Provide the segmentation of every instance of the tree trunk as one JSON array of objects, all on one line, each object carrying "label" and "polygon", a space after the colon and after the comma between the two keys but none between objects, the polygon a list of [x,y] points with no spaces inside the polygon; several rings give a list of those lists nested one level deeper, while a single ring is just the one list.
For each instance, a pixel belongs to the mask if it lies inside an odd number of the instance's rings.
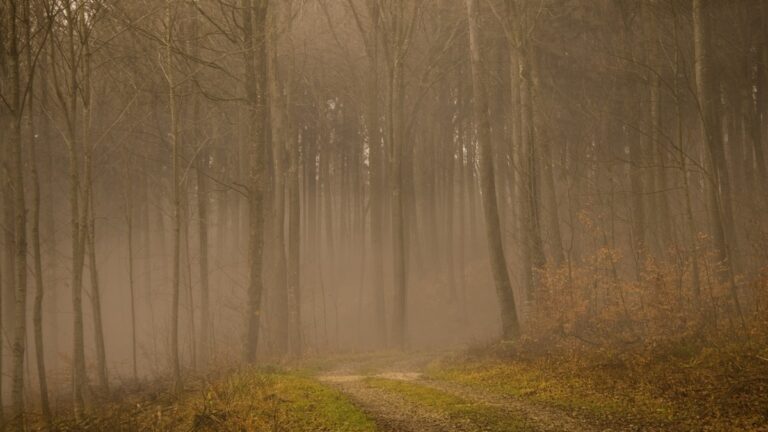
[{"label": "tree trunk", "polygon": [[180,286],[181,220],[180,149],[180,144],[178,140],[178,123],[176,101],[176,93],[173,69],[173,13],[171,0],[166,1],[166,21],[167,31],[165,43],[165,59],[164,71],[168,86],[168,96],[170,123],[170,141],[172,153],[172,190],[173,212],[173,250],[172,273],[171,336],[171,365],[174,390],[178,393],[182,388],[182,382],[179,352],[179,314]]},{"label": "tree trunk", "polygon": [[244,36],[245,84],[251,125],[248,150],[249,168],[249,271],[248,296],[244,358],[247,363],[255,362],[259,336],[261,299],[263,290],[262,273],[262,260],[264,235],[263,230],[264,220],[263,207],[264,201],[265,169],[267,113],[265,28],[266,24],[267,0],[241,0]]},{"label": "tree trunk", "polygon": [[284,356],[288,350],[289,329],[290,321],[288,308],[289,298],[287,279],[285,237],[285,150],[289,136],[286,110],[284,97],[279,79],[278,40],[278,32],[283,30],[280,24],[278,7],[273,7],[270,11],[267,32],[268,56],[267,60],[268,70],[268,87],[269,94],[273,164],[274,176],[274,233],[276,261],[275,276],[275,293],[276,297],[274,305],[276,310],[275,348],[277,356]]},{"label": "tree trunk", "polygon": [[288,243],[287,277],[289,301],[289,352],[292,357],[299,359],[302,355],[301,305],[300,257],[301,243],[300,220],[301,216],[299,182],[299,142],[298,137],[292,136],[288,143],[288,153],[289,163],[287,172],[288,192],[288,230],[289,234]]},{"label": "tree trunk", "polygon": [[[91,294],[92,310],[94,322],[94,332],[97,360],[97,374],[98,384],[103,392],[108,393],[109,391],[106,356],[101,307],[99,278],[98,276],[95,245],[95,219],[93,213],[93,200],[91,191],[89,194],[89,202],[87,211],[89,215],[87,239],[91,288]],[[90,189],[92,189],[92,185],[89,181],[85,186]]]},{"label": "tree trunk", "polygon": [[500,223],[496,199],[495,180],[493,169],[490,123],[488,111],[488,102],[482,76],[483,71],[478,30],[479,11],[475,0],[466,0],[467,13],[469,25],[469,41],[474,101],[474,117],[480,154],[481,196],[485,222],[488,247],[494,281],[501,308],[502,334],[503,339],[516,339],[519,335],[519,324],[516,310],[514,294],[511,285],[501,238]]},{"label": "tree trunk", "polygon": [[647,78],[649,85],[649,109],[648,113],[650,121],[649,148],[655,168],[653,178],[655,184],[652,197],[653,201],[656,231],[656,243],[660,253],[664,254],[668,246],[674,242],[671,223],[672,219],[668,199],[668,192],[669,186],[667,169],[668,161],[667,153],[662,140],[662,80],[660,62],[660,54],[659,29],[656,16],[658,12],[657,0],[652,0],[642,5],[643,10],[647,24],[646,37],[648,41],[646,51],[648,58],[647,63],[651,69],[647,74]]},{"label": "tree trunk", "polygon": [[[526,255],[524,272],[526,291],[526,299],[529,305],[533,302],[538,283],[538,272],[545,266],[545,258],[541,233],[538,176],[538,163],[535,122],[533,79],[531,64],[532,49],[526,40],[519,49],[520,85],[521,141],[521,162],[523,177],[524,192],[520,197],[525,201],[522,207],[525,211],[523,217],[525,257]],[[521,34],[524,26],[520,25]]]},{"label": "tree trunk", "polygon": [[137,344],[136,329],[135,283],[134,282],[134,256],[133,233],[133,195],[132,188],[133,186],[131,172],[133,160],[131,156],[127,154],[125,165],[125,215],[127,231],[128,275],[130,302],[131,324],[131,345],[132,367],[132,376],[135,382],[138,378],[137,369],[137,353],[136,348]]},{"label": "tree trunk", "polygon": [[734,264],[730,258],[731,254],[728,242],[726,224],[732,221],[729,180],[723,145],[723,139],[719,111],[719,103],[710,63],[710,49],[707,8],[709,4],[708,0],[693,0],[694,62],[696,85],[696,91],[702,123],[703,134],[708,151],[712,178],[710,179],[711,209],[715,242],[719,260],[726,269],[719,274],[722,281],[729,281],[731,298],[737,314],[743,319],[733,272]]},{"label": "tree trunk", "polygon": [[108,395],[109,389],[107,375],[106,357],[100,299],[100,288],[96,263],[95,236],[95,228],[93,180],[93,147],[90,136],[91,120],[91,59],[90,44],[84,44],[85,57],[83,66],[84,72],[83,81],[81,85],[83,96],[83,129],[82,133],[84,156],[83,203],[82,222],[84,242],[83,249],[87,249],[89,262],[92,310],[94,322],[94,332],[97,360],[97,375],[98,385],[102,392]]},{"label": "tree trunk", "polygon": [[[189,343],[189,350],[190,368],[193,372],[197,370],[197,356],[195,318],[195,307],[192,280],[190,236],[190,231],[189,226],[191,218],[190,205],[190,198],[188,190],[187,175],[187,169],[185,166],[185,173],[182,178],[181,183],[182,192],[181,197],[181,249],[180,262],[184,271],[182,284],[186,286],[188,319],[187,336]],[[180,152],[183,153],[183,140],[181,144]]]},{"label": "tree trunk", "polygon": [[694,302],[696,307],[700,307],[701,303],[701,295],[698,244],[696,225],[692,206],[690,180],[687,170],[687,160],[688,156],[685,153],[683,136],[684,132],[683,119],[683,108],[678,80],[679,72],[679,59],[676,59],[675,69],[674,93],[675,97],[677,121],[677,142],[681,167],[681,174],[683,181],[683,189],[685,200],[685,205],[686,225],[688,232],[688,241],[690,252],[690,256],[692,267],[692,291]]},{"label": "tree trunk", "polygon": [[[20,74],[21,68],[20,62],[19,43],[21,33],[18,29],[17,2],[10,2],[9,15],[9,63],[10,101],[13,114],[11,125],[9,145],[11,187],[13,204],[14,236],[13,242],[8,247],[13,249],[13,260],[15,267],[6,269],[6,273],[11,275],[10,278],[15,280],[14,330],[12,348],[12,387],[11,391],[13,415],[13,424],[16,430],[24,431],[24,358],[26,346],[27,256],[26,209],[23,170],[22,139],[23,99]],[[25,12],[28,18],[29,5],[27,4]]]},{"label": "tree trunk", "polygon": [[[16,216],[14,187],[15,175],[13,171],[15,146],[17,146],[17,141],[21,139],[19,119],[12,107],[7,116],[7,132],[7,141],[0,148],[2,164],[9,169],[3,169],[0,175],[2,182],[2,229],[4,242],[2,252],[3,261],[2,265],[3,271],[0,280],[2,284],[0,296],[2,296],[2,319],[0,325],[4,331],[9,333],[7,340],[1,343],[10,349],[11,359],[10,365],[11,383],[13,388],[15,377],[15,356],[13,344],[15,339],[16,319],[16,294],[17,290],[16,281],[16,238],[15,234]],[[11,395],[11,420],[15,419],[14,395]],[[9,371],[0,369],[0,374],[6,375]],[[18,69],[18,66],[11,65],[9,69]],[[13,93],[20,93],[20,89],[12,90]],[[9,81],[18,81],[12,77]],[[12,106],[17,104],[11,102]],[[4,335],[2,339],[7,339]]]},{"label": "tree trunk", "polygon": [[[548,239],[552,261],[552,265],[556,268],[560,267],[564,261],[564,255],[562,237],[559,220],[559,209],[557,195],[557,190],[555,182],[553,169],[554,161],[552,150],[551,140],[544,139],[540,140],[541,154],[541,161],[543,181],[546,194],[546,202],[548,233]],[[530,56],[531,92],[531,104],[533,108],[537,99],[541,98],[541,84],[539,81],[539,67],[538,58],[532,48],[530,48],[531,52]],[[544,129],[544,125],[541,124],[532,109],[532,116],[531,121],[535,131],[537,127]]]},{"label": "tree trunk", "polygon": [[[144,276],[143,281],[145,305],[149,317],[151,352],[151,358],[153,363],[157,363],[158,359],[157,334],[154,330],[156,321],[154,303],[152,297],[152,280],[153,268],[151,218],[152,206],[151,208],[150,173],[147,163],[141,164],[141,200],[142,206],[141,215],[142,239],[141,243],[143,250],[143,270]],[[143,157],[148,160],[150,152],[146,143],[143,148]],[[162,258],[164,261],[165,257],[163,254]]]},{"label": "tree trunk", "polygon": [[[82,300],[84,251],[84,233],[86,228],[82,222],[84,209],[80,201],[80,141],[77,129],[78,91],[78,75],[76,67],[71,66],[68,99],[68,140],[70,213],[72,261],[72,280],[71,284],[73,308],[73,364],[72,383],[75,418],[79,420],[84,408],[84,400],[88,392],[85,362]],[[75,28],[78,24],[78,15],[72,3],[68,3],[65,12],[67,23],[67,42],[70,59],[76,59],[75,36]]]},{"label": "tree trunk", "polygon": [[[45,426],[50,429],[52,419],[48,391],[43,329],[44,271],[43,273],[40,228],[41,194],[37,155],[36,128],[35,120],[36,114],[34,108],[35,97],[33,76],[30,75],[28,102],[29,154],[32,205],[31,210],[31,228],[35,281],[35,294],[33,308],[33,324],[37,370],[42,415]],[[26,38],[27,64],[32,64],[31,28],[29,4],[26,5]],[[51,139],[48,121],[43,116],[43,124],[40,128],[41,141],[47,142]],[[47,85],[44,75],[41,81],[43,86]],[[53,207],[53,202],[48,204]]]},{"label": "tree trunk", "polygon": [[384,203],[385,199],[384,164],[384,151],[380,132],[379,109],[379,73],[378,69],[379,57],[379,0],[372,0],[370,8],[371,18],[371,30],[369,34],[369,55],[367,91],[367,122],[368,144],[370,156],[370,201],[371,223],[371,242],[373,266],[373,302],[374,346],[380,347],[386,345],[387,331],[385,304],[384,263]]}]

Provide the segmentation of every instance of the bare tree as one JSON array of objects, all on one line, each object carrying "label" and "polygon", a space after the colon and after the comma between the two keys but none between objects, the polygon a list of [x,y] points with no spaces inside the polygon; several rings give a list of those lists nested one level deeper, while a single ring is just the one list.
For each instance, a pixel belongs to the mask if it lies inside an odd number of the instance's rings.
[{"label": "bare tree", "polygon": [[480,169],[483,210],[492,272],[497,294],[501,307],[502,329],[502,336],[506,339],[515,339],[519,336],[520,328],[517,316],[515,300],[508,271],[502,243],[496,193],[495,177],[493,168],[491,144],[491,134],[486,91],[483,81],[483,70],[478,27],[478,17],[479,11],[475,0],[466,0],[467,14],[469,26],[469,42],[471,63],[474,103],[474,116],[480,153]]},{"label": "bare tree", "polygon": [[261,301],[263,288],[262,273],[262,264],[264,233],[264,216],[262,207],[264,203],[266,138],[267,116],[267,102],[266,75],[267,66],[266,43],[268,0],[241,0],[243,27],[243,52],[245,64],[245,84],[250,123],[248,152],[249,166],[249,242],[248,251],[249,269],[248,296],[244,358],[246,362],[255,362],[259,337],[259,327],[261,316]]}]

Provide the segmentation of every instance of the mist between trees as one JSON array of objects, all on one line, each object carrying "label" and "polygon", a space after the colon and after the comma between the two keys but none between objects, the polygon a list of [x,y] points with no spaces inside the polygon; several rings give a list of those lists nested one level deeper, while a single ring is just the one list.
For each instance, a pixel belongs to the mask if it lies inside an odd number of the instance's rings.
[{"label": "mist between trees", "polygon": [[765,156],[768,119],[768,5],[765,1],[667,0],[1,0],[0,5],[0,134],[1,182],[2,390],[5,422],[22,427],[24,408],[83,410],[93,398],[127,382],[171,376],[177,391],[187,374],[224,365],[364,350],[457,347],[489,339],[578,340],[592,345],[635,344],[689,335],[746,338],[765,331],[768,187]]}]

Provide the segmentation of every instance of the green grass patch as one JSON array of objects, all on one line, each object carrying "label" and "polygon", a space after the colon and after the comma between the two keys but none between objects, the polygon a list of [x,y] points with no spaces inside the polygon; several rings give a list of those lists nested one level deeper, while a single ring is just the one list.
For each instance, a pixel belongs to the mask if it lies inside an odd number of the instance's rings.
[{"label": "green grass patch", "polygon": [[473,403],[462,398],[431,388],[405,381],[370,377],[365,380],[366,384],[375,388],[398,394],[409,401],[425,408],[443,413],[452,421],[461,422],[466,422],[476,425],[480,430],[492,432],[526,432],[534,430],[522,413],[516,413],[508,409],[502,409],[480,403]]},{"label": "green grass patch", "polygon": [[228,426],[233,430],[336,431],[362,432],[375,430],[373,423],[338,392],[321,384],[310,377],[285,373],[263,373],[251,371],[245,371],[235,374],[217,386],[213,386],[203,401],[198,401],[198,408],[193,426],[213,424],[212,430],[217,430],[218,425],[207,419],[216,418],[216,413],[222,413]]}]

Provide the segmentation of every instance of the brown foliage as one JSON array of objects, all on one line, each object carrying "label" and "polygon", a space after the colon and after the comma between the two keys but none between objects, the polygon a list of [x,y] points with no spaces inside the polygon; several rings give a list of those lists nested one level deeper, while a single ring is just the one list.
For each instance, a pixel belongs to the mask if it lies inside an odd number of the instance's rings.
[{"label": "brown foliage", "polygon": [[730,293],[730,281],[720,282],[713,275],[719,270],[710,253],[700,261],[702,287],[700,299],[696,299],[692,287],[692,267],[689,259],[670,253],[673,258],[662,261],[647,257],[636,280],[623,279],[616,270],[622,258],[618,251],[603,247],[579,266],[568,266],[542,271],[535,304],[530,316],[527,334],[530,339],[548,340],[559,346],[590,346],[599,348],[624,349],[681,343],[694,343],[700,345],[733,338],[743,342],[755,344],[765,341],[768,334],[768,321],[765,313],[768,303],[768,265],[752,277],[738,276],[736,280],[740,301],[744,306],[741,318],[734,307]]}]

